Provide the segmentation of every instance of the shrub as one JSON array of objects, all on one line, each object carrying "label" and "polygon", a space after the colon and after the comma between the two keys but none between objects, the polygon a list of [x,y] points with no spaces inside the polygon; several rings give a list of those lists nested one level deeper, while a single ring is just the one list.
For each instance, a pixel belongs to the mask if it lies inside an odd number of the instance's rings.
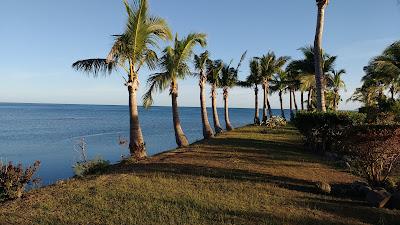
[{"label": "shrub", "polygon": [[37,182],[39,180],[36,178],[32,178],[37,171],[40,165],[40,161],[36,161],[33,165],[25,169],[23,167],[21,163],[15,166],[10,161],[7,165],[0,162],[0,200],[4,200],[21,198],[26,187],[29,184]]},{"label": "shrub", "polygon": [[287,125],[287,121],[283,118],[282,117],[272,116],[271,118],[266,121],[265,125],[269,128],[276,128],[283,127]]},{"label": "shrub", "polygon": [[357,173],[367,179],[371,185],[378,186],[384,186],[394,168],[399,165],[400,159],[400,125],[373,125],[369,124],[365,125],[354,126],[349,129],[344,129],[340,141],[340,151],[348,155],[352,158],[352,163]]},{"label": "shrub", "polygon": [[306,142],[312,150],[317,151],[321,151],[332,150],[332,143],[335,141],[331,139],[335,137],[336,129],[343,127],[360,124],[364,123],[366,119],[366,115],[361,113],[353,112],[310,112],[303,111],[296,113],[292,121],[293,123],[306,138]]},{"label": "shrub", "polygon": [[73,166],[73,168],[74,172],[77,177],[83,177],[87,175],[91,175],[101,173],[103,172],[109,167],[110,163],[109,161],[104,160],[100,157],[99,157],[94,158],[96,159],[78,162]]}]

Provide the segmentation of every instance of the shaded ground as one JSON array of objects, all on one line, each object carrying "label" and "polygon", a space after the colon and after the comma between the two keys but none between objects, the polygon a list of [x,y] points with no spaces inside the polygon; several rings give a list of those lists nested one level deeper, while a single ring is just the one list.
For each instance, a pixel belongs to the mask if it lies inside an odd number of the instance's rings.
[{"label": "shaded ground", "polygon": [[89,177],[83,180],[73,180],[31,192],[25,199],[0,205],[0,224],[183,224],[306,224],[400,224],[400,211],[369,208],[362,200],[345,197],[320,195],[316,191],[313,184],[318,181],[324,181],[336,186],[349,184],[357,178],[326,163],[319,158],[308,153],[303,150],[300,136],[296,130],[290,127],[279,130],[266,131],[262,128],[249,126],[220,136],[212,140],[199,142],[185,149],[161,154],[137,164],[128,162],[113,166],[105,175]]}]

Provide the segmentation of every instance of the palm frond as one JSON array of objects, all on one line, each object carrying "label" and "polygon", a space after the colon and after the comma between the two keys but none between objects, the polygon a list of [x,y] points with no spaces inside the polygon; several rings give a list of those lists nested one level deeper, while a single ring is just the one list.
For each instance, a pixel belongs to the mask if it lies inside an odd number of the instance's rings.
[{"label": "palm frond", "polygon": [[75,70],[84,72],[88,74],[90,74],[96,77],[100,74],[106,75],[111,74],[111,72],[115,69],[115,65],[116,66],[114,62],[108,62],[107,59],[101,59],[97,58],[99,59],[90,59],[82,60],[75,62],[72,66]]}]

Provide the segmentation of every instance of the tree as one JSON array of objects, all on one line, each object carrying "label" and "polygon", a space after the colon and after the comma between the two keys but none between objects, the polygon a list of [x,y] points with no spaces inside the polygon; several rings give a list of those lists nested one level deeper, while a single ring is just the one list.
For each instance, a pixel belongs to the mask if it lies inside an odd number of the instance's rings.
[{"label": "tree", "polygon": [[268,53],[260,58],[259,57],[261,68],[261,73],[263,78],[262,85],[264,93],[263,112],[263,123],[267,123],[266,122],[268,118],[267,117],[266,109],[268,109],[269,115],[271,117],[273,116],[269,101],[270,87],[269,89],[270,84],[269,83],[272,78],[273,75],[282,71],[282,67],[288,62],[290,58],[288,57],[276,57],[275,53],[273,52],[268,52]]},{"label": "tree", "polygon": [[226,130],[228,131],[232,131],[233,129],[229,117],[229,109],[228,104],[229,90],[238,84],[238,75],[239,69],[242,63],[245,58],[247,52],[243,53],[239,62],[236,68],[231,67],[231,64],[227,65],[224,65],[221,71],[220,84],[220,85],[223,89],[223,93],[225,114]]},{"label": "tree", "polygon": [[199,73],[195,74],[197,75],[199,79],[200,95],[201,111],[201,115],[203,130],[203,137],[206,139],[212,138],[214,135],[209,122],[206,104],[205,90],[205,86],[207,81],[207,63],[209,59],[209,55],[208,50],[200,55],[195,55],[194,58],[194,64],[196,69]]},{"label": "tree", "polygon": [[157,61],[157,53],[152,49],[158,48],[157,41],[161,40],[165,41],[171,39],[171,32],[165,20],[157,17],[150,16],[148,12],[148,0],[134,0],[133,6],[129,5],[127,0],[124,0],[126,11],[128,15],[128,20],[126,25],[125,32],[121,35],[116,35],[116,40],[111,50],[106,59],[89,59],[78,61],[73,64],[73,68],[79,71],[83,71],[92,74],[95,78],[100,73],[109,74],[117,67],[122,68],[127,74],[127,78],[124,78],[129,94],[130,130],[130,141],[129,148],[132,156],[138,159],[144,158],[147,156],[143,137],[140,125],[137,104],[137,92],[139,85],[139,72],[142,67],[146,65],[151,69],[154,69]]},{"label": "tree", "polygon": [[325,11],[326,8],[329,3],[329,0],[316,0],[318,11],[316,31],[315,39],[314,44],[315,69],[316,90],[317,94],[317,109],[320,111],[326,112],[324,92],[325,92],[324,78],[323,67],[323,61],[322,42],[322,38],[324,29]]},{"label": "tree", "polygon": [[[303,47],[299,49],[303,53],[303,58],[298,60],[294,60],[287,66],[287,70],[299,77],[300,83],[300,91],[308,91],[307,107],[309,111],[314,108],[314,104],[313,100],[315,95],[316,89],[315,70],[315,66],[314,47],[309,46],[307,47]],[[337,56],[331,56],[328,54],[323,52],[322,56],[323,66],[323,76],[324,84],[326,83],[325,78],[328,74],[328,73],[334,69],[336,60],[337,60]]]},{"label": "tree", "polygon": [[220,75],[223,68],[223,63],[221,60],[217,60],[213,61],[214,60],[208,60],[207,65],[207,81],[210,83],[211,87],[211,94],[212,104],[213,118],[215,133],[218,134],[222,133],[223,130],[220,124],[219,117],[217,110],[217,104],[216,100],[217,94],[217,88],[220,87]]},{"label": "tree", "polygon": [[157,91],[163,91],[169,87],[169,92],[171,97],[172,103],[173,124],[174,126],[175,136],[178,147],[185,147],[189,145],[189,143],[184,133],[180,123],[177,98],[178,98],[178,79],[184,79],[187,75],[191,74],[188,62],[192,56],[194,47],[198,45],[205,47],[206,45],[206,34],[198,33],[191,33],[186,38],[179,40],[176,34],[174,46],[167,46],[163,52],[163,57],[160,59],[159,64],[161,71],[150,76],[147,83],[148,87],[148,91],[143,95],[143,103],[146,108],[151,106],[153,103],[153,93]]},{"label": "tree", "polygon": [[274,92],[278,92],[280,103],[281,114],[282,118],[286,119],[283,106],[283,93],[287,90],[288,86],[288,81],[287,72],[283,71],[279,72],[280,73],[275,74],[271,82],[272,83],[271,90]]},{"label": "tree", "polygon": [[381,55],[373,59],[371,63],[375,68],[375,69],[380,71],[380,75],[382,75],[380,78],[389,88],[392,100],[394,100],[397,93],[398,93],[400,85],[400,41],[396,41],[396,42],[387,47]]},{"label": "tree", "polygon": [[255,105],[254,124],[256,125],[260,125],[259,110],[259,104],[258,100],[259,86],[260,85],[262,81],[261,70],[259,61],[255,58],[253,58],[250,62],[250,75],[247,76],[246,80],[238,83],[239,86],[247,88],[254,88],[255,98]]},{"label": "tree", "polygon": [[339,102],[341,99],[339,92],[341,90],[346,88],[345,82],[342,80],[342,76],[347,73],[346,72],[343,68],[342,70],[333,70],[331,74],[328,75],[328,81],[327,81],[329,88],[330,86],[333,90],[333,108],[336,112],[337,111]]}]

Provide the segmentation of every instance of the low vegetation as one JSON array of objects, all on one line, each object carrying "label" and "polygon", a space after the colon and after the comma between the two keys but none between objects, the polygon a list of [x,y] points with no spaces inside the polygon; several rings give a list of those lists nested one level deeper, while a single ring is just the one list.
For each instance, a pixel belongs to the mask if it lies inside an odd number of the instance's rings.
[{"label": "low vegetation", "polygon": [[[27,193],[25,198],[11,202],[3,203],[0,208],[0,224],[180,224],[296,224],[300,225],[315,224],[399,224],[400,212],[395,210],[378,209],[368,206],[364,200],[341,194],[340,189],[348,186],[358,178],[324,161],[318,156],[304,150],[301,136],[296,129],[289,127],[271,130],[261,126],[249,126],[230,132],[221,134],[216,138],[196,143],[187,148],[163,153],[138,163],[127,161],[111,167],[102,175],[94,175],[79,179],[73,179]],[[321,182],[329,184],[332,188],[331,194],[321,194],[315,185]]]}]

